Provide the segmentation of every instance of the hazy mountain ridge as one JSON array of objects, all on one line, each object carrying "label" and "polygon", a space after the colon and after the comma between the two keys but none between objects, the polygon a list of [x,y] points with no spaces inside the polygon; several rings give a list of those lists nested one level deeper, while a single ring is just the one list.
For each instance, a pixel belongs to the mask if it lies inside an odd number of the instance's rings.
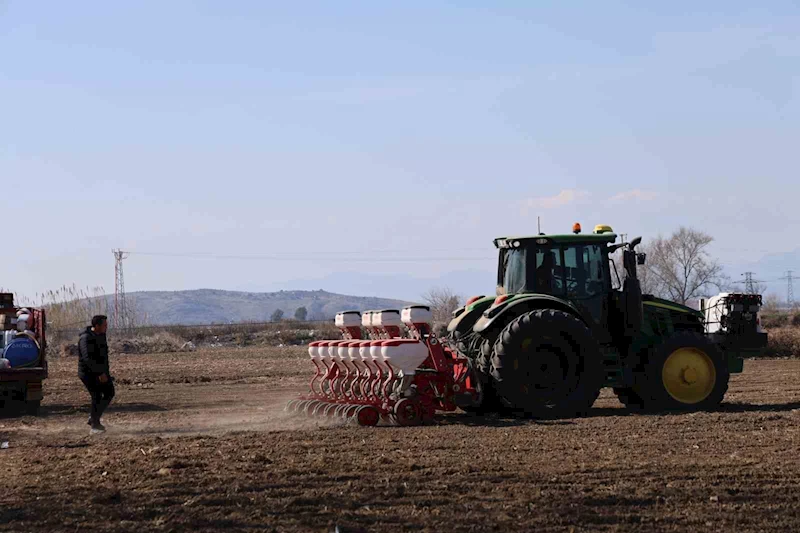
[{"label": "hazy mountain ridge", "polygon": [[[140,315],[145,315],[147,323],[157,325],[222,323],[256,321],[268,321],[277,309],[283,310],[285,318],[293,318],[296,308],[303,307],[307,308],[309,320],[331,320],[337,312],[344,310],[357,310],[399,308],[412,302],[376,297],[363,297],[332,293],[323,290],[311,291],[292,290],[263,293],[206,289],[181,291],[148,291],[129,293],[128,297]],[[113,294],[108,301],[113,313]]]}]

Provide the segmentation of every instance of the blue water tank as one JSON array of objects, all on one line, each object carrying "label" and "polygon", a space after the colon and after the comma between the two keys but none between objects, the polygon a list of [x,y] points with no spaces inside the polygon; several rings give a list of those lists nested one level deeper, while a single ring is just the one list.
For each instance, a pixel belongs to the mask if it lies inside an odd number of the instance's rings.
[{"label": "blue water tank", "polygon": [[33,340],[27,337],[17,337],[8,344],[3,351],[3,358],[8,359],[12,368],[18,368],[32,366],[36,366],[39,360],[39,348]]}]

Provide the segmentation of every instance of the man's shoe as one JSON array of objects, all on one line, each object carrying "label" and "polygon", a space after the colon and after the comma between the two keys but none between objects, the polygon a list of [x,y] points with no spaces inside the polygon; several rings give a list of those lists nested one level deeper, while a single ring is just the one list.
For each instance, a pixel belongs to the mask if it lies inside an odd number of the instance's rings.
[{"label": "man's shoe", "polygon": [[92,424],[90,432],[91,435],[103,433],[107,430],[106,429],[103,425],[98,422]]}]

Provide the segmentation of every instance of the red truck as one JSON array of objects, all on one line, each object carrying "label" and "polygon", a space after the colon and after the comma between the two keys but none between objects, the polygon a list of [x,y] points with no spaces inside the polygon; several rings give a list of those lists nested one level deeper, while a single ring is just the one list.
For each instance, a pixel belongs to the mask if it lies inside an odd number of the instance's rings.
[{"label": "red truck", "polygon": [[46,354],[46,314],[44,309],[28,307],[19,307],[14,305],[13,294],[0,293],[0,410],[21,409],[28,414],[37,415],[43,396],[43,382],[48,376],[48,370]]}]

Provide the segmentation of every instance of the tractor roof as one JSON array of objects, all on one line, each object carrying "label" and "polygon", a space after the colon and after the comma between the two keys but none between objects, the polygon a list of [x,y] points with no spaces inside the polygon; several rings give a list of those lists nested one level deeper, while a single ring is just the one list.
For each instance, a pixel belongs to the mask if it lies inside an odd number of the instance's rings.
[{"label": "tractor roof", "polygon": [[501,237],[494,240],[495,247],[501,248],[514,247],[513,242],[518,241],[521,243],[526,243],[532,241],[543,245],[553,243],[589,243],[593,244],[610,243],[614,243],[618,237],[615,233],[607,232],[598,234],[590,233],[585,234],[581,233],[575,234],[548,235],[518,236]]}]

